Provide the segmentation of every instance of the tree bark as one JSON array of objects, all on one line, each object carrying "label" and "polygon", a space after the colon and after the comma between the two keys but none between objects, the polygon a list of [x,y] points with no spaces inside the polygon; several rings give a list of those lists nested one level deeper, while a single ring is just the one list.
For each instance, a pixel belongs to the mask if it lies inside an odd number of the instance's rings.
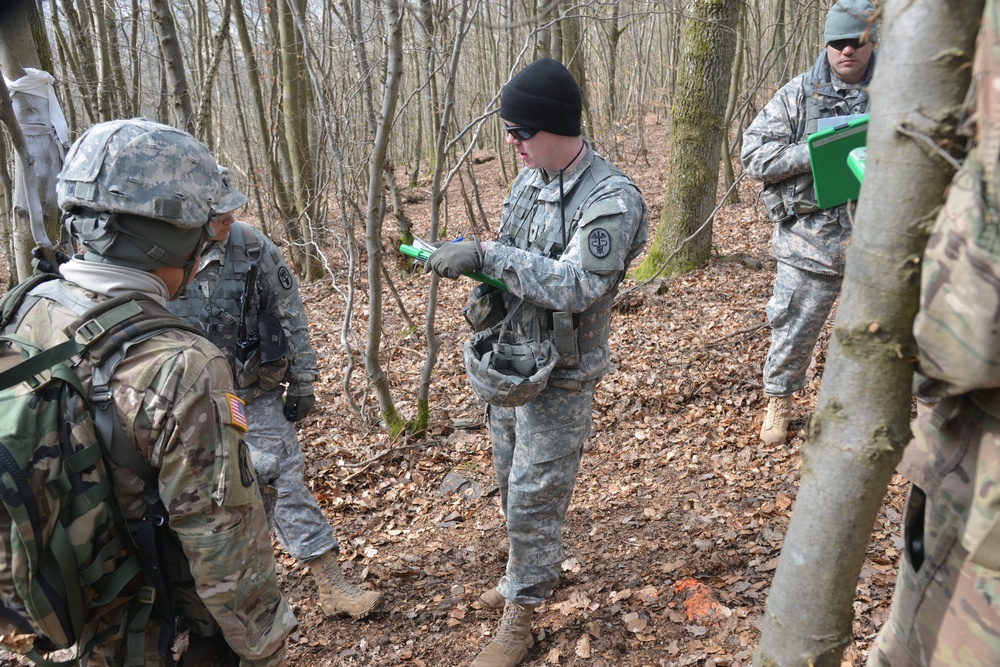
[{"label": "tree bark", "polygon": [[697,0],[684,30],[684,51],[671,114],[671,145],[665,201],[657,233],[644,261],[635,271],[636,280],[647,279],[663,271],[668,275],[678,275],[703,265],[710,255],[712,238],[711,223],[698,231],[714,209],[718,180],[724,121],[736,41],[736,33],[742,0]]},{"label": "tree bark", "polygon": [[909,415],[915,349],[911,324],[918,308],[920,259],[930,229],[954,170],[938,151],[940,146],[959,147],[955,132],[970,79],[970,65],[983,1],[890,0],[885,8],[878,65],[872,84],[871,119],[867,135],[868,157],[840,301],[828,352],[825,372],[807,442],[803,445],[800,489],[766,607],[761,643],[754,657],[754,665],[839,667],[844,647],[851,642],[854,595],[871,530],[895,466],[910,438]]},{"label": "tree bark", "polygon": [[369,303],[369,335],[365,355],[366,375],[371,382],[378,398],[383,425],[393,438],[401,433],[405,426],[394,405],[386,376],[379,360],[382,320],[382,216],[384,193],[383,172],[398,99],[403,57],[402,40],[402,13],[398,0],[384,0],[384,10],[387,29],[386,61],[387,69],[380,116],[369,162],[369,177],[366,216],[366,247],[368,258],[367,272],[370,292]]},{"label": "tree bark", "polygon": [[[14,140],[15,154],[14,188],[10,213],[10,232],[15,260],[11,272],[21,280],[31,275],[31,250],[36,244],[51,248],[51,238],[57,238],[60,218],[55,189],[56,177],[62,165],[61,147],[52,123],[48,97],[18,92],[10,94],[10,118],[5,118]],[[34,39],[34,28],[41,20],[36,3],[28,1],[17,1],[5,7],[0,17],[0,70],[10,81],[16,81],[25,75],[25,67],[39,69],[41,65]],[[7,86],[2,93],[7,98]]]},{"label": "tree bark", "polygon": [[151,7],[157,28],[157,32],[173,106],[176,125],[194,135],[196,131],[193,105],[184,65],[184,58],[169,0],[151,0]]}]

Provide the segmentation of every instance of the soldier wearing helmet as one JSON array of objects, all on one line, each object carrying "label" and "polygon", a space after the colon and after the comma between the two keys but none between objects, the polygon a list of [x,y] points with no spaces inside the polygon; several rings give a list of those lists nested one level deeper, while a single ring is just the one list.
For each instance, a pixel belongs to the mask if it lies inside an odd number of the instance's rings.
[{"label": "soldier wearing helmet", "polygon": [[[119,499],[126,517],[134,528],[143,517],[148,504],[163,501],[169,525],[167,556],[174,567],[166,568],[170,610],[157,609],[146,627],[147,664],[201,664],[283,665],[285,640],[297,622],[278,589],[266,519],[244,440],[247,424],[241,400],[233,393],[231,369],[222,353],[206,339],[185,328],[166,330],[129,345],[111,380],[115,416],[139,463],[112,465]],[[65,224],[84,251],[58,267],[63,279],[44,282],[30,292],[3,333],[18,333],[47,348],[67,340],[66,327],[89,308],[122,294],[135,293],[164,305],[190,280],[211,231],[209,225],[221,193],[217,165],[207,148],[186,132],[141,119],[98,123],[72,145],[58,178],[57,193]],[[125,659],[126,607],[98,621],[89,664],[120,665]],[[85,359],[78,370],[86,390],[91,386],[91,369]],[[155,477],[155,485],[138,468],[145,466]]]},{"label": "soldier wearing helmet", "polygon": [[472,389],[490,404],[489,429],[502,509],[506,517],[509,547],[506,571],[497,586],[479,597],[484,606],[505,610],[497,632],[473,662],[473,667],[510,667],[522,661],[534,644],[529,621],[534,608],[553,593],[563,560],[562,531],[584,445],[591,431],[593,397],[597,381],[612,368],[609,344],[611,302],[629,265],[641,252],[646,241],[648,211],[638,188],[625,174],[593,150],[581,133],[582,94],[568,68],[550,57],[529,64],[506,83],[501,93],[500,116],[509,144],[524,163],[503,201],[498,239],[485,242],[475,240],[444,244],[427,259],[427,270],[452,279],[466,272],[478,272],[505,282],[509,293],[490,293],[484,284],[476,288],[464,313],[474,328],[486,327],[465,345],[465,365]]},{"label": "soldier wearing helmet", "polygon": [[[376,609],[383,596],[379,592],[363,590],[346,579],[338,563],[339,546],[330,525],[309,488],[304,484],[304,457],[293,423],[305,418],[314,402],[313,384],[319,375],[316,355],[309,340],[308,322],[296,279],[275,244],[260,231],[235,218],[236,212],[250,201],[233,184],[227,167],[219,167],[222,189],[211,244],[201,259],[194,279],[181,297],[167,305],[172,312],[199,329],[226,354],[236,377],[240,396],[245,400],[251,428],[246,440],[276,533],[286,550],[297,560],[308,565],[318,588],[318,604],[325,614],[364,618]],[[257,333],[258,347],[240,360],[238,334],[241,315],[248,330]],[[254,262],[256,279],[247,282]],[[241,308],[246,293],[246,309]]]}]

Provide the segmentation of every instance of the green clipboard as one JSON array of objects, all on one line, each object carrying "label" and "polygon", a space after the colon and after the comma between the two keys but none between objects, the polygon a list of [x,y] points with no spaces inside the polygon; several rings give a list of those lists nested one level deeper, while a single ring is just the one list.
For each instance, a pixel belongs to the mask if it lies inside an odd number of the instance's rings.
[{"label": "green clipboard", "polygon": [[868,120],[868,115],[812,134],[807,139],[817,204],[822,209],[833,208],[851,200],[856,200],[860,190],[860,180],[855,174],[848,162],[848,157],[851,151],[866,144]]}]

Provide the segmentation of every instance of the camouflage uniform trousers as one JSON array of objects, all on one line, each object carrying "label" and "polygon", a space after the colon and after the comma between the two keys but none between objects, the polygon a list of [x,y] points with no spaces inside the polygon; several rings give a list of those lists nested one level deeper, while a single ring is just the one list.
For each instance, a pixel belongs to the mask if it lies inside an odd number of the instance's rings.
[{"label": "camouflage uniform trousers", "polygon": [[764,391],[767,396],[787,396],[804,387],[805,378],[817,340],[839,294],[842,277],[801,270],[779,260],[772,298],[767,302],[766,313],[772,330],[770,347],[764,367]]},{"label": "camouflage uniform trousers", "polygon": [[316,558],[331,550],[340,551],[328,521],[304,481],[304,457],[293,423],[288,421],[283,414],[283,387],[278,387],[246,403],[246,409],[250,428],[247,434],[247,443],[259,483],[272,486],[278,491],[273,516],[273,526],[283,546],[298,562],[306,562]]},{"label": "camouflage uniform trousers", "polygon": [[[1000,665],[1000,554],[994,545],[1000,536],[1000,508],[996,502],[996,486],[1000,481],[1000,422],[977,407],[970,399],[944,399],[936,410],[920,409],[914,427],[915,438],[908,446],[899,470],[913,482],[904,518],[904,557],[900,566],[890,614],[869,654],[868,667],[983,667]],[[949,418],[941,424],[942,415]]]},{"label": "camouflage uniform trousers", "polygon": [[592,422],[592,404],[596,381],[550,380],[548,386],[533,400],[523,406],[512,408],[491,408],[489,426],[495,468],[510,545],[506,573],[500,580],[498,591],[508,599],[519,604],[537,604],[548,598],[557,583],[563,560],[562,531],[580,463],[584,444],[590,433]]}]

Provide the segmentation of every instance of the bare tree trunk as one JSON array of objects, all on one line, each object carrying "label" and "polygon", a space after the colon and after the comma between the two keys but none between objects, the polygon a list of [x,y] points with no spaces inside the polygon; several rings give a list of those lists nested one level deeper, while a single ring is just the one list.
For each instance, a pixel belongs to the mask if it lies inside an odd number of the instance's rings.
[{"label": "bare tree trunk", "polygon": [[175,120],[178,126],[194,135],[196,131],[194,111],[184,65],[184,58],[169,0],[151,0],[151,7],[156,25],[160,48],[162,55],[174,110]]},{"label": "bare tree trunk", "polygon": [[939,146],[957,146],[955,130],[970,81],[970,63],[983,4],[982,0],[890,0],[885,8],[879,61],[872,85],[871,121],[868,132],[868,159],[842,292],[817,405],[802,452],[801,485],[769,597],[760,646],[754,656],[754,665],[839,667],[844,648],[851,640],[855,589],[871,531],[892,472],[910,438],[909,415],[915,348],[911,325],[918,308],[920,260],[931,224],[955,169],[938,154]]},{"label": "bare tree trunk", "polygon": [[394,437],[400,434],[405,428],[405,422],[399,415],[393,402],[387,379],[379,361],[379,353],[382,330],[382,219],[380,214],[384,197],[383,171],[398,98],[403,59],[402,40],[402,13],[398,0],[384,0],[384,10],[387,29],[386,74],[380,117],[369,163],[369,178],[366,217],[366,246],[368,258],[369,300],[369,326],[365,358],[366,375],[371,382],[378,397],[382,422],[389,434]]},{"label": "bare tree trunk", "polygon": [[[62,162],[60,142],[52,123],[49,97],[15,91],[10,97],[10,117],[4,119],[15,143],[15,171],[10,226],[15,265],[10,272],[21,280],[31,275],[31,250],[36,244],[51,247],[50,239],[57,237],[60,217],[54,185]],[[0,69],[8,79],[17,82],[25,73],[24,68],[41,68],[34,37],[37,25],[43,24],[35,2],[15,2],[0,13]],[[7,98],[7,88],[4,84],[2,97]]]},{"label": "bare tree trunk", "polygon": [[[195,124],[197,132],[196,136],[208,138],[211,126],[212,94],[221,61],[228,38],[231,13],[231,2],[227,0],[223,2],[223,9],[218,29],[213,38],[213,44],[212,57],[203,80],[200,85],[200,102]],[[212,146],[214,142],[209,141],[207,145]]]},{"label": "bare tree trunk", "polygon": [[684,32],[684,55],[671,113],[671,144],[665,202],[656,235],[644,261],[635,271],[636,280],[648,279],[665,270],[668,275],[679,275],[702,265],[710,256],[712,237],[711,224],[698,231],[714,209],[718,178],[725,111],[736,41],[736,32],[742,0],[696,0]]},{"label": "bare tree trunk", "polygon": [[737,30],[735,53],[727,104],[723,124],[722,149],[721,154],[724,173],[724,187],[729,194],[726,198],[724,203],[728,205],[738,203],[740,199],[738,190],[732,187],[735,181],[735,176],[733,168],[733,158],[729,138],[742,78],[742,71],[745,28],[745,0],[740,3],[740,15]]},{"label": "bare tree trunk", "polygon": [[242,55],[246,63],[247,75],[258,135],[264,146],[276,206],[280,215],[286,219],[294,207],[285,181],[282,177],[273,138],[268,117],[268,110],[261,83],[264,78],[256,58],[254,42],[251,40],[244,13],[242,0],[233,0],[233,17],[239,38]]}]

